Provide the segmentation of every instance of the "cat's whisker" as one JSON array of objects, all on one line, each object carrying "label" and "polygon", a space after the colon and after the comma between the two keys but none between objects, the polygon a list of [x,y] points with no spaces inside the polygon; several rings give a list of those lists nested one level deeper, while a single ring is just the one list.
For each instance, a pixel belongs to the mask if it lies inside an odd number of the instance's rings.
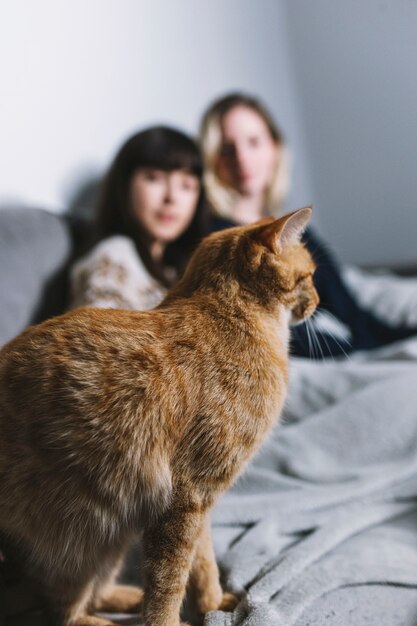
[{"label": "cat's whisker", "polygon": [[[324,334],[324,332],[319,335],[310,317],[309,319],[311,332],[316,342],[321,346],[320,339],[324,341],[328,350],[329,354],[334,361],[335,356],[332,351],[326,338],[326,333],[330,336],[337,345],[345,357],[350,360],[350,355],[344,348],[342,344],[332,330],[328,328]],[[327,312],[325,313],[338,322],[337,318],[330,312],[326,309],[321,308],[323,307],[318,307],[317,311],[321,310]],[[347,339],[343,339],[349,348],[352,346],[351,342]]]},{"label": "cat's whisker", "polygon": [[319,344],[318,344],[317,340],[311,320],[309,320],[309,330],[312,340],[313,345],[315,346],[316,360],[318,360],[322,357]]},{"label": "cat's whisker", "polygon": [[318,360],[323,357],[322,351],[316,336],[315,330],[312,323],[311,319],[308,319],[308,325],[310,334],[314,348],[315,348],[316,360]]},{"label": "cat's whisker", "polygon": [[320,352],[321,358],[324,359],[325,357],[323,350],[323,348],[320,342],[320,337],[317,332],[317,331],[314,327],[312,320],[310,320],[311,330],[311,332],[316,342],[318,348]]},{"label": "cat's whisker", "polygon": [[317,332],[311,319],[310,317],[308,320],[311,332],[313,339],[315,342],[322,359],[326,358],[325,357]]},{"label": "cat's whisker", "polygon": [[[327,348],[329,354],[333,361],[335,360],[334,356],[324,333],[322,334],[321,335],[321,339],[322,338]],[[320,337],[317,332],[315,328],[314,331],[318,342],[320,343]]]},{"label": "cat's whisker", "polygon": [[[351,358],[349,354],[343,347],[343,346],[332,331],[329,330],[328,333],[339,347],[341,351],[346,358],[346,359],[351,360]],[[347,339],[346,342],[350,347],[351,345],[351,344]]]},{"label": "cat's whisker", "polygon": [[[350,354],[344,349],[342,345],[338,340],[334,334],[330,332],[329,334],[331,335],[333,339],[340,348],[343,354],[346,358],[346,359],[351,360]],[[350,344],[351,346],[350,342],[346,342]]]},{"label": "cat's whisker", "polygon": [[[336,316],[328,310],[318,306],[317,311],[325,311],[326,315],[330,316],[333,319],[339,324],[340,322]],[[345,338],[344,340],[345,344],[346,342],[351,348],[352,344],[349,339]],[[336,341],[336,337],[334,335],[330,330],[329,333]]]},{"label": "cat's whisker", "polygon": [[316,360],[315,357],[313,350],[309,327],[308,322],[307,324],[308,320],[309,319],[305,320],[305,325],[307,337],[308,341],[309,355],[312,360]]},{"label": "cat's whisker", "polygon": [[[330,330],[329,329],[328,333],[339,347],[345,357],[349,360],[351,360],[350,354],[343,348],[343,346],[338,339],[335,334]],[[352,346],[351,342],[347,339],[343,340],[345,341],[348,346],[349,347],[353,347]]]}]

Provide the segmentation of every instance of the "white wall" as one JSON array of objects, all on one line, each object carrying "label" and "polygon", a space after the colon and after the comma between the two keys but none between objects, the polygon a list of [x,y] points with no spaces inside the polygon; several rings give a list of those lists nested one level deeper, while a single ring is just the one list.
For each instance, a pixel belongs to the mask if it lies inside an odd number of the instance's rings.
[{"label": "white wall", "polygon": [[417,263],[417,2],[412,0],[285,0],[289,31],[290,53],[307,146],[307,156],[314,185],[313,201],[318,209],[320,230],[333,245],[343,259],[366,264],[390,263],[394,264]]},{"label": "white wall", "polygon": [[[177,125],[191,132],[196,131],[201,113],[212,99],[232,89],[246,89],[263,97],[282,124],[296,152],[304,152],[287,55],[286,32],[281,4],[273,0],[226,0],[35,0],[2,0],[0,20],[0,90],[1,108],[0,131],[0,203],[10,202],[35,204],[57,210],[64,210],[81,181],[105,169],[123,140],[143,125],[162,122]],[[308,174],[301,158],[295,170],[296,190],[292,202],[305,205],[310,199]]]},{"label": "white wall", "polygon": [[121,143],[133,132],[150,123],[170,123],[195,133],[201,113],[212,99],[235,88],[257,93],[265,100],[285,131],[295,157],[293,187],[287,206],[293,208],[314,202],[316,223],[344,260],[362,263],[404,263],[417,261],[416,230],[417,180],[415,169],[417,146],[417,0],[165,0],[2,0],[0,4],[0,203],[37,205],[59,211],[65,209],[84,180],[103,172]]}]

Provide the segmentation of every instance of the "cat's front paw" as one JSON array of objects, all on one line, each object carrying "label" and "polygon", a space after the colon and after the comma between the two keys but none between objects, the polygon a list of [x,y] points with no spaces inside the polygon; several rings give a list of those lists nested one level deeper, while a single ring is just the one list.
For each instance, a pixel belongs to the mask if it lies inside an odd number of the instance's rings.
[{"label": "cat's front paw", "polygon": [[198,598],[196,604],[199,613],[203,615],[210,611],[216,610],[229,611],[233,611],[239,601],[239,598],[233,594],[228,592],[221,592],[219,593],[208,593],[208,590]]},{"label": "cat's front paw", "polygon": [[223,595],[222,600],[219,606],[218,605],[218,610],[227,611],[233,611],[234,609],[237,605],[239,601],[239,599],[236,595],[229,592],[224,592]]},{"label": "cat's front paw", "polygon": [[105,591],[101,597],[95,602],[95,611],[114,613],[138,613],[142,610],[144,599],[144,590],[138,587],[125,585],[114,585]]}]

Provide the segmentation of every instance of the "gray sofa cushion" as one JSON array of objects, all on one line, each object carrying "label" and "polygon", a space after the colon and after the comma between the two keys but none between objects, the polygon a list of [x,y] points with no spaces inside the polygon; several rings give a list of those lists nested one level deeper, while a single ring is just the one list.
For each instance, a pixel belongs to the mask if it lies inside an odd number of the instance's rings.
[{"label": "gray sofa cushion", "polygon": [[1,300],[0,317],[0,346],[12,338],[30,324],[62,311],[65,300],[65,269],[72,250],[72,239],[69,227],[65,219],[61,216],[38,209],[26,208],[2,208],[0,212],[0,296]]}]

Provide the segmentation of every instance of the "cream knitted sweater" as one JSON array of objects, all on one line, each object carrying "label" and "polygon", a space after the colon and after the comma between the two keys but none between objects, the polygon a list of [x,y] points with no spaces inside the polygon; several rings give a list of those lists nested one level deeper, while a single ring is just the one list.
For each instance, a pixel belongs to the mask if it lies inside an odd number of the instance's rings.
[{"label": "cream knitted sweater", "polygon": [[166,289],[150,275],[143,263],[132,241],[127,236],[116,235],[99,242],[89,253],[78,261],[72,269],[70,277],[71,307],[85,306],[142,310],[150,309],[158,305],[166,294]]}]

